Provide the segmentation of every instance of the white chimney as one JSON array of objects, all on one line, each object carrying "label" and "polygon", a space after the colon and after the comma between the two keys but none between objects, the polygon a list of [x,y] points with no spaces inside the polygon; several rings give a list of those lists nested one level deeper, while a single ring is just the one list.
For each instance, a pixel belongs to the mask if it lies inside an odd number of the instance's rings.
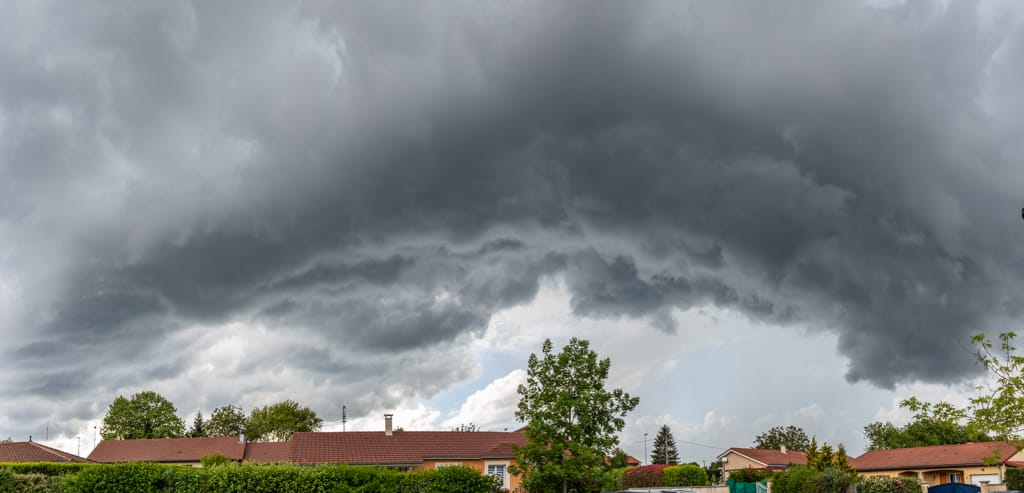
[{"label": "white chimney", "polygon": [[244,433],[240,433],[238,439],[238,444],[245,444],[246,442],[246,438]]},{"label": "white chimney", "polygon": [[392,436],[393,433],[392,428],[392,422],[393,414],[384,414],[385,422],[385,436]]},{"label": "white chimney", "polygon": [[786,454],[787,452],[787,448],[784,444],[780,446],[780,450],[782,454]]}]

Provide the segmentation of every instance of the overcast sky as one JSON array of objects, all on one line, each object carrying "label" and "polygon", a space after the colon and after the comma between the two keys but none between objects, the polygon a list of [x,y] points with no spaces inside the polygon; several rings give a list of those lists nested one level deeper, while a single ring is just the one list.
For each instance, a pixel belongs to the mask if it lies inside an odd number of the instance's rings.
[{"label": "overcast sky", "polygon": [[406,429],[444,429],[470,422],[494,430],[517,427],[513,414],[528,355],[548,336],[559,346],[577,335],[613,361],[610,383],[641,398],[620,439],[629,453],[643,457],[644,436],[669,423],[687,460],[710,460],[728,446],[749,446],[756,435],[775,425],[796,425],[823,440],[863,451],[862,426],[879,419],[906,420],[896,403],[906,397],[962,399],[979,370],[961,344],[975,332],[1018,329],[1024,295],[1024,95],[1024,8],[1018,2],[694,1],[636,2],[34,1],[12,0],[0,18],[0,437],[43,439],[66,450],[89,453],[96,427],[114,397],[152,389],[172,400],[184,418],[231,403],[249,408],[291,398],[312,407],[335,430],[347,405],[350,429],[381,430],[385,411]]}]

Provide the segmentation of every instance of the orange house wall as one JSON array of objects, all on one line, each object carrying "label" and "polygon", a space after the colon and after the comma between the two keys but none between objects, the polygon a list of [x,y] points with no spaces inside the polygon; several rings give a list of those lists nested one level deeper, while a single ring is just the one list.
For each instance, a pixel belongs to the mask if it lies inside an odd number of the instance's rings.
[{"label": "orange house wall", "polygon": [[[469,467],[478,471],[483,475],[485,472],[485,462],[503,462],[507,461],[510,466],[516,463],[514,459],[459,459],[437,460],[430,460],[424,460],[422,464],[418,469],[429,470],[435,469],[438,463],[447,464],[457,463],[464,466]],[[517,475],[509,474],[509,491],[514,491],[521,485],[521,478]]]}]

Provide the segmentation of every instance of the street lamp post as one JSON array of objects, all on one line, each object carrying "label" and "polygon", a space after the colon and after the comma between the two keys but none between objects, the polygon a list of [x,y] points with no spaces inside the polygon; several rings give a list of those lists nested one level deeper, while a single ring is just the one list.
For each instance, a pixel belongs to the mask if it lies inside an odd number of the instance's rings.
[{"label": "street lamp post", "polygon": [[76,435],[77,443],[77,455],[80,456],[81,454],[81,438],[79,434],[77,437]]},{"label": "street lamp post", "polygon": [[640,461],[642,463],[648,459],[647,446],[648,433],[644,432],[644,451],[645,449],[644,457],[644,461]]}]

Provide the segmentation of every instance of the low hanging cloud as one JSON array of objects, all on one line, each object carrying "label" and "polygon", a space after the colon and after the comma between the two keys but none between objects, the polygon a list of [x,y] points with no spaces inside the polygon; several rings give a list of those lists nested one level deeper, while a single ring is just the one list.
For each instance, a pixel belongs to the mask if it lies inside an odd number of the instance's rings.
[{"label": "low hanging cloud", "polygon": [[[47,419],[89,419],[116,393],[152,385],[179,393],[181,408],[206,408],[282,394],[269,388],[305,379],[320,408],[337,408],[345,395],[360,394],[359,413],[396,405],[411,395],[430,395],[474,372],[468,362],[446,366],[496,311],[531,301],[544,277],[564,276],[578,316],[647,318],[667,332],[676,330],[671,310],[709,304],[736,309],[755,319],[837,334],[850,379],[887,387],[906,381],[951,382],[977,371],[954,341],[1019,313],[1024,258],[1020,251],[1021,145],[1024,30],[1019,6],[1008,2],[916,2],[877,8],[850,2],[674,2],[567,4],[454,2],[437,5],[177,1],[152,5],[39,2],[17,5],[0,27],[0,245],[0,398],[26,403],[7,419],[26,424],[41,401],[55,403]],[[203,396],[189,395],[184,379],[199,361],[189,341],[260,334],[280,344],[250,348],[248,363],[220,370]],[[236,384],[264,372],[279,378]]]}]

